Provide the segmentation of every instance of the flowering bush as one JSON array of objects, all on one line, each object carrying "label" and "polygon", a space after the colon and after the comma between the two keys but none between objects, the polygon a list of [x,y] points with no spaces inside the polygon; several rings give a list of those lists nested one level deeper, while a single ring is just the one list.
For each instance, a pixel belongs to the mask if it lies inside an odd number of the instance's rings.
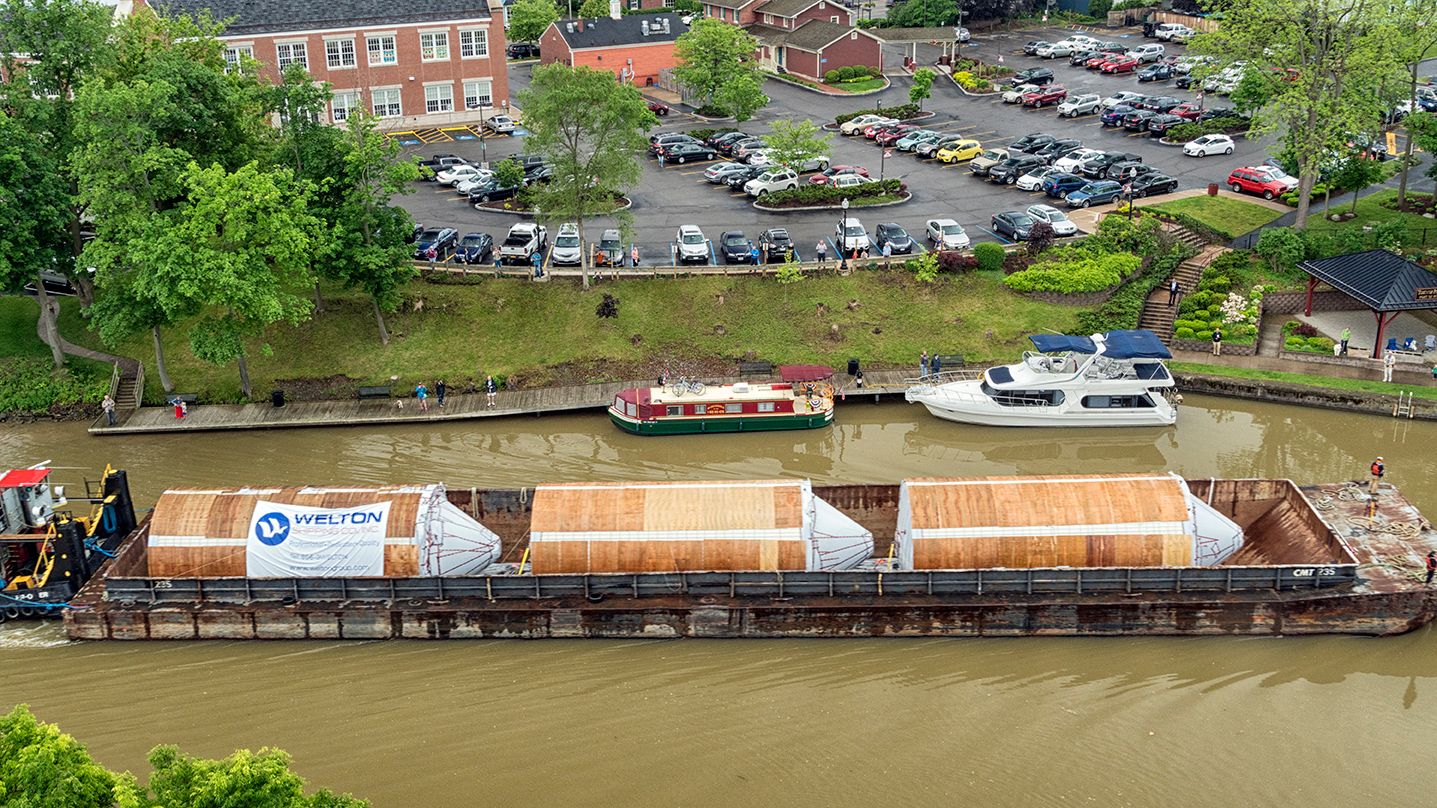
[{"label": "flowering bush", "polygon": [[960,71],[953,74],[953,78],[963,89],[975,92],[987,92],[992,90],[992,84],[989,80],[977,77],[968,71]]}]

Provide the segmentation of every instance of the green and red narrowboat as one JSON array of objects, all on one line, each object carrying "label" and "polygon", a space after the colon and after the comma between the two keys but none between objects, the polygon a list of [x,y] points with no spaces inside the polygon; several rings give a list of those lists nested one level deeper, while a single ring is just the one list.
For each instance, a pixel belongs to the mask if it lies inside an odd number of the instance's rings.
[{"label": "green and red narrowboat", "polygon": [[757,383],[741,382],[723,385],[709,385],[680,381],[656,387],[629,388],[618,392],[608,410],[611,420],[621,429],[638,435],[659,435],[807,429],[823,427],[833,423],[835,395],[834,386],[826,380],[832,376],[831,369],[813,366],[786,366],[779,369],[783,381],[779,383]]}]

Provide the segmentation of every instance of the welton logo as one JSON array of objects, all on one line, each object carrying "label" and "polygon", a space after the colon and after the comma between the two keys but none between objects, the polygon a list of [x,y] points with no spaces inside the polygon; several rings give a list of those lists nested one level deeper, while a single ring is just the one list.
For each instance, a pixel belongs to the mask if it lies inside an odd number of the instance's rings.
[{"label": "welton logo", "polygon": [[255,525],[255,533],[260,542],[270,546],[280,545],[289,535],[291,528],[290,520],[285,514],[278,512],[270,512],[259,519]]}]

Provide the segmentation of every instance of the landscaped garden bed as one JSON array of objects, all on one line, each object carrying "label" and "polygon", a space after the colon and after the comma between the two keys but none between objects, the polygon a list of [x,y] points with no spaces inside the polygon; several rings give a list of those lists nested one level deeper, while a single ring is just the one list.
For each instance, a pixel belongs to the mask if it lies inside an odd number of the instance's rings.
[{"label": "landscaped garden bed", "polygon": [[829,186],[803,186],[793,189],[765,194],[754,203],[760,210],[779,210],[818,207],[841,207],[843,198],[850,199],[850,207],[861,207],[905,201],[910,197],[906,184],[899,180],[891,179],[878,182],[866,183],[852,188],[840,189]]},{"label": "landscaped garden bed", "polygon": [[1288,352],[1317,354],[1329,357],[1333,356],[1335,341],[1320,334],[1314,326],[1294,320],[1289,320],[1282,328],[1282,350]]},{"label": "landscaped garden bed", "polygon": [[1252,263],[1251,254],[1234,250],[1220,255],[1205,268],[1195,290],[1185,292],[1179,302],[1172,347],[1183,350],[1205,350],[1210,348],[1213,331],[1221,329],[1224,352],[1237,355],[1251,355],[1255,353],[1262,312],[1262,298],[1266,288],[1259,284],[1248,288],[1235,279]]}]

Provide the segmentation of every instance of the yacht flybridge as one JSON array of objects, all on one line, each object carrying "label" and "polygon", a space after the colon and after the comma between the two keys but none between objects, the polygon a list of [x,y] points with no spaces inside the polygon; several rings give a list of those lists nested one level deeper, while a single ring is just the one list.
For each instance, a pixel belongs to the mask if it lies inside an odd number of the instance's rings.
[{"label": "yacht flybridge", "polygon": [[1168,349],[1151,330],[1122,330],[1088,336],[1040,334],[1029,337],[1036,350],[1025,352],[1020,363],[974,371],[946,372],[913,380],[906,391],[906,401],[924,405],[933,415],[948,420],[990,426],[1167,426],[1176,421],[1176,403],[1168,397],[1175,383],[1163,360],[1172,358]]}]

